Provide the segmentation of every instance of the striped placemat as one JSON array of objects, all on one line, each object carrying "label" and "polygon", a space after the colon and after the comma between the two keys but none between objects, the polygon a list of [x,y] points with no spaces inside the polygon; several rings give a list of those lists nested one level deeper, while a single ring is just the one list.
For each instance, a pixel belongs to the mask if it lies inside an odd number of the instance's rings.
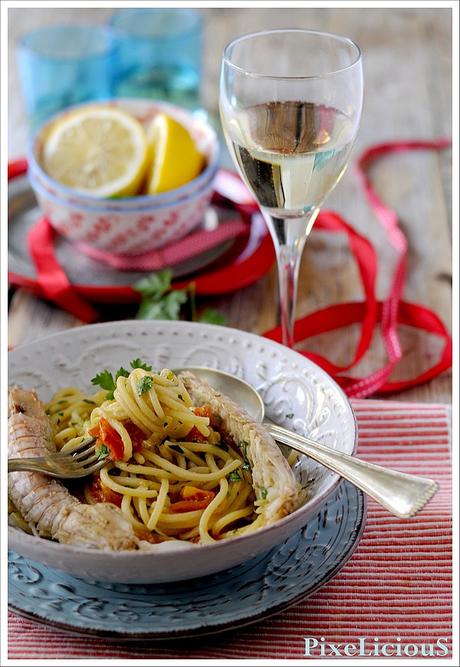
[{"label": "striped placemat", "polygon": [[439,482],[440,490],[425,508],[411,520],[396,519],[370,500],[367,524],[360,544],[352,558],[336,577],[310,598],[255,626],[225,635],[160,645],[142,645],[73,636],[20,618],[13,614],[9,614],[9,658],[13,660],[27,659],[106,658],[236,659],[253,658],[276,660],[305,658],[306,638],[317,639],[316,649],[312,639],[309,643],[311,655],[319,656],[321,651],[331,658],[337,650],[343,653],[345,644],[353,643],[359,651],[360,642],[369,657],[383,657],[381,650],[402,656],[433,652],[440,657],[451,650],[451,519],[450,406],[369,400],[354,400],[353,405],[359,425],[359,457],[407,472],[431,476]]}]

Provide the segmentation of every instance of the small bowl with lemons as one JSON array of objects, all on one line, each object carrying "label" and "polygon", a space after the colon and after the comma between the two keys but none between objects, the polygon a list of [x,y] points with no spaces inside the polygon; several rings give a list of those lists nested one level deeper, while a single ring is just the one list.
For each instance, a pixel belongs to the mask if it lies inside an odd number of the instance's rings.
[{"label": "small bowl with lemons", "polygon": [[121,255],[138,255],[157,249],[183,237],[200,224],[212,196],[214,179],[218,169],[219,145],[216,133],[208,123],[186,110],[166,103],[143,100],[118,99],[107,102],[86,104],[71,108],[55,116],[40,129],[33,140],[29,154],[29,180],[44,214],[59,233],[81,246]]}]

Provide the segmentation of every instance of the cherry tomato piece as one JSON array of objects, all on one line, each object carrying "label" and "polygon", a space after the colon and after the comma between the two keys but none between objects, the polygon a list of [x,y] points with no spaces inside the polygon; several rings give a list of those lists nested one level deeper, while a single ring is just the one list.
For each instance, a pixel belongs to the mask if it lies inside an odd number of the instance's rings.
[{"label": "cherry tomato piece", "polygon": [[204,509],[208,506],[215,496],[214,491],[200,489],[192,486],[186,485],[181,490],[179,497],[182,499],[177,502],[173,503],[169,506],[169,511],[175,513],[180,513]]},{"label": "cherry tomato piece", "polygon": [[103,485],[99,475],[94,477],[93,478],[90,487],[90,493],[96,502],[105,503],[103,502],[111,503],[120,507],[122,502],[122,495]]},{"label": "cherry tomato piece", "polygon": [[141,448],[144,441],[146,437],[143,431],[136,425],[132,421],[128,421],[123,424],[131,438],[133,451],[139,451]]},{"label": "cherry tomato piece", "polygon": [[101,418],[99,422],[99,440],[109,449],[111,458],[113,460],[122,460],[124,456],[124,449],[123,442],[120,435],[118,433],[105,418]]},{"label": "cherry tomato piece", "polygon": [[193,426],[189,433],[185,436],[185,440],[191,442],[205,442],[207,441],[207,437],[202,434],[197,428],[196,426]]}]

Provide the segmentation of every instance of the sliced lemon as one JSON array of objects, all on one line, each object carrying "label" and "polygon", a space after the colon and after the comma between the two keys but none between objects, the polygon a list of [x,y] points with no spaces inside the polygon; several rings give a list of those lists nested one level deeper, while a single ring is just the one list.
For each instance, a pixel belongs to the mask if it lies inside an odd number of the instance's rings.
[{"label": "sliced lemon", "polygon": [[92,105],[77,110],[67,115],[52,126],[45,140],[43,152],[43,166],[49,175],[62,184],[79,191],[97,197],[118,197],[134,195],[139,189],[144,178],[148,162],[148,147],[146,134],[141,124],[131,115],[119,109],[105,105]]},{"label": "sliced lemon", "polygon": [[177,188],[187,183],[199,175],[205,160],[204,156],[198,149],[192,137],[186,128],[177,121],[164,113],[160,113],[153,120],[147,132],[148,140],[151,153],[151,160],[147,180],[147,194],[156,194]]}]

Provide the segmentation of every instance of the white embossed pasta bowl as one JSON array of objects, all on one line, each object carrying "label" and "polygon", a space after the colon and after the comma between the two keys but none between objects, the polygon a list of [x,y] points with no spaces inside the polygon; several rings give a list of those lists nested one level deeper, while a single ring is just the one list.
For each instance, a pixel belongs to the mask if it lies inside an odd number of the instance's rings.
[{"label": "white embossed pasta bowl", "polygon": [[121,255],[138,255],[161,247],[186,235],[199,225],[212,197],[213,185],[219,162],[219,143],[215,131],[208,123],[185,110],[167,103],[142,100],[121,99],[110,101],[111,105],[128,112],[146,127],[158,113],[164,112],[178,121],[189,131],[206,160],[205,166],[199,175],[183,186],[155,195],[142,195],[111,199],[92,196],[61,184],[47,174],[42,164],[42,155],[47,134],[57,120],[74,111],[74,107],[55,116],[40,129],[33,140],[28,157],[30,182],[43,212],[51,224],[58,232],[72,241],[88,247]]},{"label": "white embossed pasta bowl", "polygon": [[[94,390],[90,380],[103,369],[128,368],[131,361],[145,360],[156,369],[206,366],[222,370],[244,379],[261,393],[268,418],[351,455],[356,447],[356,424],[349,402],[335,382],[319,367],[295,352],[269,340],[230,328],[195,323],[163,321],[133,321],[94,325],[70,330],[17,348],[10,353],[10,383],[36,390],[42,401],[49,401],[58,389],[72,385],[89,394]],[[222,539],[211,539],[205,543],[194,543],[181,538],[150,545],[148,549],[115,551],[71,545],[29,534],[15,526],[9,526],[9,547],[23,556],[86,579],[123,583],[142,583],[177,581],[211,574],[239,564],[278,545],[306,525],[337,486],[339,479],[337,475],[302,455],[292,465],[292,473],[305,492],[298,508],[269,525],[246,532],[229,533]],[[148,371],[137,369],[120,377],[113,396],[136,378],[142,391],[151,387]],[[211,449],[218,445],[198,444],[193,449],[195,458],[200,447]],[[159,381],[169,391],[165,374]],[[129,465],[120,463],[122,472]],[[172,464],[164,463],[168,471]],[[227,460],[229,449],[225,447]]]}]

